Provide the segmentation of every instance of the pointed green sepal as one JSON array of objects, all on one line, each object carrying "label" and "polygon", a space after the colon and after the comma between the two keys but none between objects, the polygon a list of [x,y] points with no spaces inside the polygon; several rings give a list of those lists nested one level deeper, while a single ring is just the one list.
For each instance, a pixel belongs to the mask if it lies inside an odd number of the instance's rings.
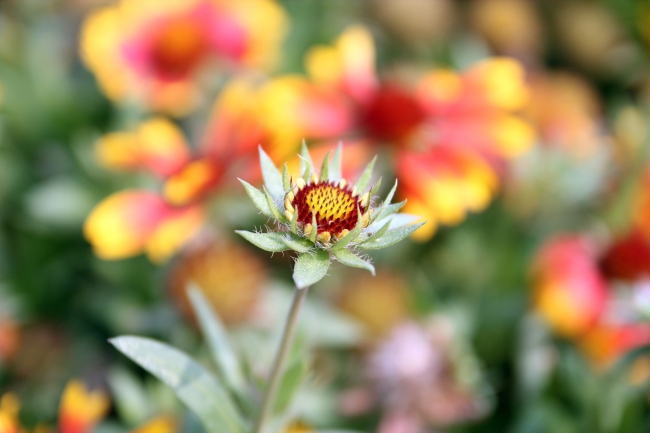
[{"label": "pointed green sepal", "polygon": [[382,178],[380,177],[375,185],[371,190],[369,195],[370,197],[371,198],[376,195],[376,194],[380,187],[381,186]]},{"label": "pointed green sepal", "polygon": [[283,179],[281,174],[271,159],[266,153],[261,146],[258,147],[259,153],[260,163],[264,184],[270,193],[274,200],[278,201],[282,199],[284,195]]},{"label": "pointed green sepal", "polygon": [[366,242],[359,245],[360,248],[369,250],[370,249],[381,249],[392,245],[404,239],[410,235],[416,230],[426,223],[426,221],[408,226],[401,227],[387,231],[382,237],[375,240]]},{"label": "pointed green sepal", "polygon": [[371,272],[374,277],[375,273],[375,269],[373,265],[357,256],[349,250],[345,249],[338,249],[336,250],[332,250],[333,255],[338,261],[347,266],[358,268],[365,269]]},{"label": "pointed green sepal", "polygon": [[391,214],[386,214],[382,215],[385,209],[390,205],[396,191],[398,185],[398,181],[396,180],[394,185],[386,197],[383,203],[376,210],[373,217],[371,218],[370,223],[380,220]]},{"label": "pointed green sepal", "polygon": [[[300,172],[304,177],[307,167],[313,167],[313,163],[308,149],[305,140],[303,139],[301,147],[300,160]],[[310,171],[311,173],[311,168]]]},{"label": "pointed green sepal", "polygon": [[266,188],[266,186],[263,187],[264,194],[265,194],[268,206],[274,218],[282,223],[286,223],[288,222],[285,216],[280,213],[275,203],[273,198],[270,193]]},{"label": "pointed green sepal", "polygon": [[361,195],[366,188],[371,178],[373,169],[377,159],[376,155],[372,160],[366,167],[355,185],[356,191]]},{"label": "pointed green sepal", "polygon": [[358,237],[362,229],[358,226],[350,231],[333,245],[331,248],[333,250],[344,249],[347,245]]},{"label": "pointed green sepal", "polygon": [[280,233],[257,233],[240,230],[234,231],[254,245],[266,251],[273,252],[282,252],[292,249],[284,241],[284,236]]},{"label": "pointed green sepal", "polygon": [[393,220],[391,220],[386,223],[378,230],[369,237],[369,238],[362,242],[363,243],[373,241],[378,239],[382,237],[388,230],[392,221]]},{"label": "pointed green sepal", "polygon": [[310,179],[313,168],[311,164],[312,163],[308,163],[303,173],[302,177],[306,184],[308,184],[310,183]]},{"label": "pointed green sepal", "polygon": [[330,150],[325,156],[322,162],[321,170],[320,175],[320,180],[321,182],[330,180],[329,179],[329,159],[331,152]]},{"label": "pointed green sepal", "polygon": [[284,191],[285,195],[291,188],[291,184],[290,177],[288,169],[288,165],[286,162],[283,167],[282,175],[282,179]]},{"label": "pointed green sepal", "polygon": [[378,222],[394,214],[400,210],[407,203],[406,199],[401,202],[391,204],[378,210],[376,213],[377,217],[370,221],[376,221]]},{"label": "pointed green sepal", "polygon": [[330,258],[329,254],[326,250],[318,249],[313,252],[305,253],[299,255],[294,268],[293,277],[296,286],[301,289],[312,285],[321,280],[327,273],[330,263]]},{"label": "pointed green sepal", "polygon": [[253,186],[242,179],[238,179],[242,184],[253,203],[264,215],[270,218],[275,218],[268,204],[265,194]]},{"label": "pointed green sepal", "polygon": [[329,180],[337,182],[342,178],[342,142],[339,141],[336,149],[333,154],[332,158],[329,165]]},{"label": "pointed green sepal", "polygon": [[316,241],[317,234],[318,230],[317,221],[315,213],[312,213],[312,226],[310,236],[309,238],[311,242],[315,243]]}]

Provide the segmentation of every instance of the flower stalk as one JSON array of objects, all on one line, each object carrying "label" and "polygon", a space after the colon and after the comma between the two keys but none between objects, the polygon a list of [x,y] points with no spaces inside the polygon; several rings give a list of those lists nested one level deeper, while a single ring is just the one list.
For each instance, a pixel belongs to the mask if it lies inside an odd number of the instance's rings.
[{"label": "flower stalk", "polygon": [[281,341],[272,366],[271,372],[260,412],[253,433],[262,433],[265,422],[273,408],[277,391],[282,375],[287,356],[290,350],[296,330],[298,316],[302,305],[308,291],[309,287],[296,287],[290,309],[287,317],[282,336]]}]

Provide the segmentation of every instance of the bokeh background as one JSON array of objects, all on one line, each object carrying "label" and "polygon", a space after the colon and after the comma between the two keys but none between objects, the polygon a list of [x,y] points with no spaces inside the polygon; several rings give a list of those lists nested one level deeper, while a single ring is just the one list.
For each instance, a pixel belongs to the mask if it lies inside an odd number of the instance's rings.
[{"label": "bokeh background", "polygon": [[291,291],[291,257],[257,250],[236,237],[233,230],[261,228],[266,222],[251,205],[236,177],[261,185],[257,146],[294,170],[303,138],[318,161],[341,140],[344,148],[344,173],[352,180],[376,153],[384,194],[398,177],[397,198],[409,200],[404,210],[429,221],[413,238],[373,255],[378,277],[338,265],[312,291],[302,322],[310,372],[291,411],[296,430],[339,429],[393,433],[440,432],[650,432],[650,186],[647,138],[650,101],[650,5],[632,0],[376,0],[369,1],[173,0],[3,0],[0,4],[0,390],[0,432],[30,431],[99,432],[201,432],[201,427],[166,388],[116,351],[106,340],[121,334],[137,334],[162,340],[203,359],[206,354],[184,291],[191,280],[199,286],[227,325],[249,370],[260,378],[267,372]]}]

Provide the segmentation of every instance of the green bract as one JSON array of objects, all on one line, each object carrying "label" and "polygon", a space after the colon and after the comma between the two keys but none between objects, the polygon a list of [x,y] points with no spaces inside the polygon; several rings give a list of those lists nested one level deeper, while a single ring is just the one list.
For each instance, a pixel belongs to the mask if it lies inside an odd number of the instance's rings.
[{"label": "green bract", "polygon": [[278,229],[267,233],[236,231],[251,243],[267,251],[274,252],[295,251],[299,253],[293,275],[296,285],[301,288],[314,284],[325,276],[333,258],[345,265],[369,270],[374,275],[374,266],[359,256],[357,251],[379,249],[392,245],[406,238],[426,222],[411,224],[417,217],[397,213],[407,201],[391,204],[397,185],[397,181],[380,206],[372,206],[372,196],[378,190],[379,182],[373,188],[368,188],[376,158],[370,162],[354,186],[341,176],[342,147],[340,143],[330,160],[330,153],[326,155],[322,163],[319,177],[315,171],[307,147],[303,142],[301,157],[301,175],[296,179],[290,178],[286,163],[281,173],[260,146],[259,152],[264,185],[261,191],[240,179],[252,201],[264,215],[276,221]]}]

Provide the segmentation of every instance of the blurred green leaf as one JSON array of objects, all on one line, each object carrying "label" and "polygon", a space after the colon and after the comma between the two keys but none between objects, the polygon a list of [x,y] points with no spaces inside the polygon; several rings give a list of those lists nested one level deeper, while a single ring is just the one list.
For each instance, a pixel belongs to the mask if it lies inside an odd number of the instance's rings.
[{"label": "blurred green leaf", "polygon": [[201,366],[184,353],[172,347],[157,341],[145,338],[133,336],[122,336],[109,340],[116,348],[173,389],[178,397],[200,418],[208,433],[243,433],[245,429],[244,423],[237,409],[228,394],[219,382]]},{"label": "blurred green leaf", "polygon": [[290,404],[293,397],[308,373],[308,363],[305,356],[297,356],[295,360],[288,366],[283,375],[279,385],[274,409],[275,413],[282,413],[286,411]]},{"label": "blurred green leaf", "polygon": [[246,383],[243,375],[238,357],[229,340],[225,329],[221,321],[216,313],[210,306],[208,301],[200,290],[192,283],[188,289],[188,295],[195,313],[200,325],[203,335],[208,345],[221,374],[221,378],[228,384],[231,389],[241,394],[245,391]]}]

